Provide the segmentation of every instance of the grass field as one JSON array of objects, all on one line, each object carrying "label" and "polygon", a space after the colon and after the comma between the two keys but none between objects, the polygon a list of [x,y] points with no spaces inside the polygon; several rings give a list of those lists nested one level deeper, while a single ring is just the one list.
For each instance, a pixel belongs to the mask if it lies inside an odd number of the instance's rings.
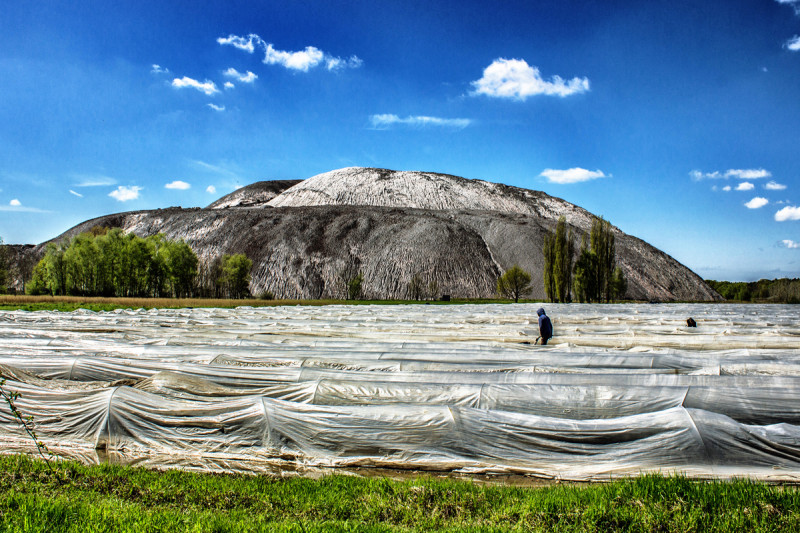
[{"label": "grass field", "polygon": [[303,478],[282,479],[262,476],[203,474],[174,470],[163,472],[119,466],[86,466],[72,462],[59,463],[52,470],[42,461],[16,455],[0,457],[0,531],[112,531],[142,533],[152,531],[242,532],[255,531],[627,531],[639,532],[733,531],[800,531],[800,491],[795,487],[782,487],[744,481],[724,482],[699,482],[651,475],[606,484],[584,485],[554,484],[542,487],[515,487],[424,477],[404,481],[331,475],[318,480]]}]

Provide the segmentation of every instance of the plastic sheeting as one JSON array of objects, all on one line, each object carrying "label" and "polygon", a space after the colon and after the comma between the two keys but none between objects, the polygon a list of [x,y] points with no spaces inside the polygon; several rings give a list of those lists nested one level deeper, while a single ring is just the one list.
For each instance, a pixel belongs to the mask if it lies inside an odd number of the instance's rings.
[{"label": "plastic sheeting", "polygon": [[[582,480],[657,471],[701,477],[747,476],[767,480],[800,480],[800,317],[792,305],[547,305],[557,335],[547,347],[536,346],[536,305],[414,306],[354,306],[157,310],[124,310],[106,313],[0,312],[0,370],[8,389],[22,393],[17,406],[35,419],[37,433],[54,452],[90,461],[108,460],[209,470],[270,471],[280,469],[373,467],[479,473],[509,473]],[[6,410],[0,410],[0,444],[7,452],[31,446]],[[699,323],[696,329],[684,325],[689,315]]]}]

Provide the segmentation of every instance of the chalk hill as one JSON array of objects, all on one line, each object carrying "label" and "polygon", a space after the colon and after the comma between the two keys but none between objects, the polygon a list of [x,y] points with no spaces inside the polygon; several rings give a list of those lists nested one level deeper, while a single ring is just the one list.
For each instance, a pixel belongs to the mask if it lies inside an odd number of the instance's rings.
[{"label": "chalk hill", "polygon": [[[440,293],[458,297],[493,297],[496,278],[515,263],[533,274],[534,297],[544,298],[542,245],[545,235],[562,215],[579,235],[590,231],[593,214],[575,205],[542,192],[436,173],[399,171],[370,168],[344,168],[299,181],[262,181],[243,187],[202,209],[173,208],[115,214],[86,221],[58,238],[69,237],[97,225],[122,228],[142,236],[163,232],[169,239],[186,239],[203,262],[225,253],[246,253],[253,261],[251,291],[256,294],[267,290],[282,298],[342,297],[344,289],[340,274],[346,268],[358,268],[364,275],[367,298],[407,298],[409,281],[418,274],[426,285],[435,281]],[[668,255],[615,227],[617,260],[628,280],[627,297],[639,299],[712,301],[721,299],[702,279]],[[42,244],[33,250],[41,254]]]}]

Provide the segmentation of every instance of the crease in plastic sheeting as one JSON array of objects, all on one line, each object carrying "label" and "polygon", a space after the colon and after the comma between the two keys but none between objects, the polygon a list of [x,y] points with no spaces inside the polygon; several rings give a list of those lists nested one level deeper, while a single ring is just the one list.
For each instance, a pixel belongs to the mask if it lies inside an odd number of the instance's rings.
[{"label": "crease in plastic sheeting", "polygon": [[[111,438],[110,419],[112,406],[112,402],[116,393],[123,386],[117,386],[112,389],[110,393],[106,408],[106,414],[102,423],[100,424],[97,436],[95,438],[95,449],[103,449],[108,450]],[[106,437],[103,439],[104,432]]]},{"label": "crease in plastic sheeting", "polygon": [[322,381],[325,381],[322,379],[317,379],[315,382],[314,391],[310,403],[316,405],[317,403],[317,396],[320,385]]},{"label": "crease in plastic sheeting", "polygon": [[265,423],[264,424],[264,431],[262,435],[262,445],[264,449],[270,450],[274,448],[273,444],[273,440],[271,437],[271,431],[272,425],[268,410],[266,405],[267,399],[262,396],[260,400],[264,416]]},{"label": "crease in plastic sheeting", "polygon": [[692,430],[696,435],[702,445],[703,453],[708,468],[713,472],[715,465],[715,461],[713,461],[712,456],[709,451],[708,446],[702,434],[699,430],[688,408],[682,407],[681,408],[684,414],[688,419]]},{"label": "crease in plastic sheeting", "polygon": [[67,375],[67,380],[72,380],[72,376],[73,374],[74,368],[80,358],[74,358],[72,364],[71,366],[70,364],[70,370],[68,376]]}]

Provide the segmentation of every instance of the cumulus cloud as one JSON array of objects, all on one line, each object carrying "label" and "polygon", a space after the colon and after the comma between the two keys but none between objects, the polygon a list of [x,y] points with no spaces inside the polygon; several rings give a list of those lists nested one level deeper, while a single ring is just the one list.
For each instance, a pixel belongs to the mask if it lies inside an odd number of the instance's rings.
[{"label": "cumulus cloud", "polygon": [[212,109],[219,112],[223,111],[226,109],[224,105],[217,105],[212,103],[208,103],[207,106]]},{"label": "cumulus cloud", "polygon": [[171,182],[164,185],[166,189],[182,190],[186,190],[192,187],[189,183],[179,180],[175,180]]},{"label": "cumulus cloud", "polygon": [[796,242],[792,240],[787,239],[781,241],[782,245],[787,248],[792,249],[800,249],[800,242]]},{"label": "cumulus cloud", "polygon": [[747,208],[752,209],[757,209],[763,207],[769,203],[768,199],[761,197],[755,197],[744,204]]},{"label": "cumulus cloud", "polygon": [[729,185],[727,185],[723,187],[722,190],[726,192],[730,192],[732,189],[733,188]]},{"label": "cumulus cloud", "polygon": [[774,181],[770,181],[764,185],[764,188],[768,190],[784,190],[788,187],[786,185],[778,183]]},{"label": "cumulus cloud", "polygon": [[800,51],[800,36],[796,35],[785,42],[784,47],[791,51]]},{"label": "cumulus cloud", "polygon": [[118,186],[116,190],[113,191],[107,195],[113,198],[120,202],[124,202],[137,199],[139,198],[139,193],[142,189],[142,187],[136,186]]},{"label": "cumulus cloud", "polygon": [[458,118],[444,118],[428,116],[410,116],[401,118],[393,114],[377,114],[370,117],[370,121],[374,128],[385,129],[395,125],[399,125],[415,127],[426,127],[430,126],[439,127],[448,127],[462,129],[470,125],[472,121],[470,119]]},{"label": "cumulus cloud", "polygon": [[70,189],[69,192],[71,194],[80,198],[83,198],[83,195],[75,191]]},{"label": "cumulus cloud", "polygon": [[753,190],[755,187],[752,183],[748,182],[741,182],[736,188],[737,191],[746,191]]},{"label": "cumulus cloud", "polygon": [[777,221],[800,220],[800,207],[788,206],[781,209],[775,213],[774,218]]},{"label": "cumulus cloud", "polygon": [[263,63],[271,65],[279,65],[288,69],[306,72],[312,68],[323,64],[327,70],[337,70],[343,68],[358,68],[363,64],[362,60],[354,55],[346,59],[330,55],[313,46],[308,46],[299,51],[287,51],[276,49],[273,44],[265,41],[256,34],[250,34],[246,37],[231,35],[225,38],[221,37],[216,40],[221,45],[230,45],[253,54],[257,46],[264,51]]},{"label": "cumulus cloud", "polygon": [[163,68],[159,65],[157,64],[153,64],[151,69],[151,73],[156,74],[166,74],[170,73],[169,69],[165,68]]},{"label": "cumulus cloud", "polygon": [[763,169],[730,169],[724,172],[717,171],[706,173],[697,170],[693,170],[690,172],[690,176],[697,181],[704,179],[727,179],[731,178],[746,179],[754,179],[767,178],[773,176],[770,172],[762,168]]},{"label": "cumulus cloud", "polygon": [[203,82],[185,76],[182,78],[175,78],[172,82],[172,86],[178,88],[193,88],[204,93],[209,96],[219,92],[214,82],[207,80]]},{"label": "cumulus cloud", "polygon": [[235,69],[231,67],[222,73],[228,77],[234,78],[243,83],[252,83],[259,77],[251,71],[249,71],[245,74],[240,73]]},{"label": "cumulus cloud", "polygon": [[546,169],[541,172],[540,176],[545,177],[550,183],[567,184],[582,182],[600,178],[610,177],[599,170],[593,171],[577,167],[565,170],[551,169]]},{"label": "cumulus cloud", "polygon": [[16,199],[12,199],[9,203],[10,206],[14,207],[18,207],[22,205],[20,201],[19,200],[15,198]]},{"label": "cumulus cloud", "polygon": [[229,89],[231,89],[235,87],[235,85],[231,82],[230,81],[226,81],[224,84],[224,88]]},{"label": "cumulus cloud", "polygon": [[589,91],[590,85],[588,78],[574,78],[566,80],[557,75],[548,80],[543,79],[538,68],[530,65],[524,60],[499,58],[493,61],[489,66],[484,69],[482,78],[472,82],[474,95],[486,95],[491,97],[515,99],[525,101],[529,96],[542,95],[547,95],[564,97]]},{"label": "cumulus cloud", "polygon": [[206,192],[211,194],[215,194],[216,193],[216,189],[214,185],[210,185],[206,188]]}]

